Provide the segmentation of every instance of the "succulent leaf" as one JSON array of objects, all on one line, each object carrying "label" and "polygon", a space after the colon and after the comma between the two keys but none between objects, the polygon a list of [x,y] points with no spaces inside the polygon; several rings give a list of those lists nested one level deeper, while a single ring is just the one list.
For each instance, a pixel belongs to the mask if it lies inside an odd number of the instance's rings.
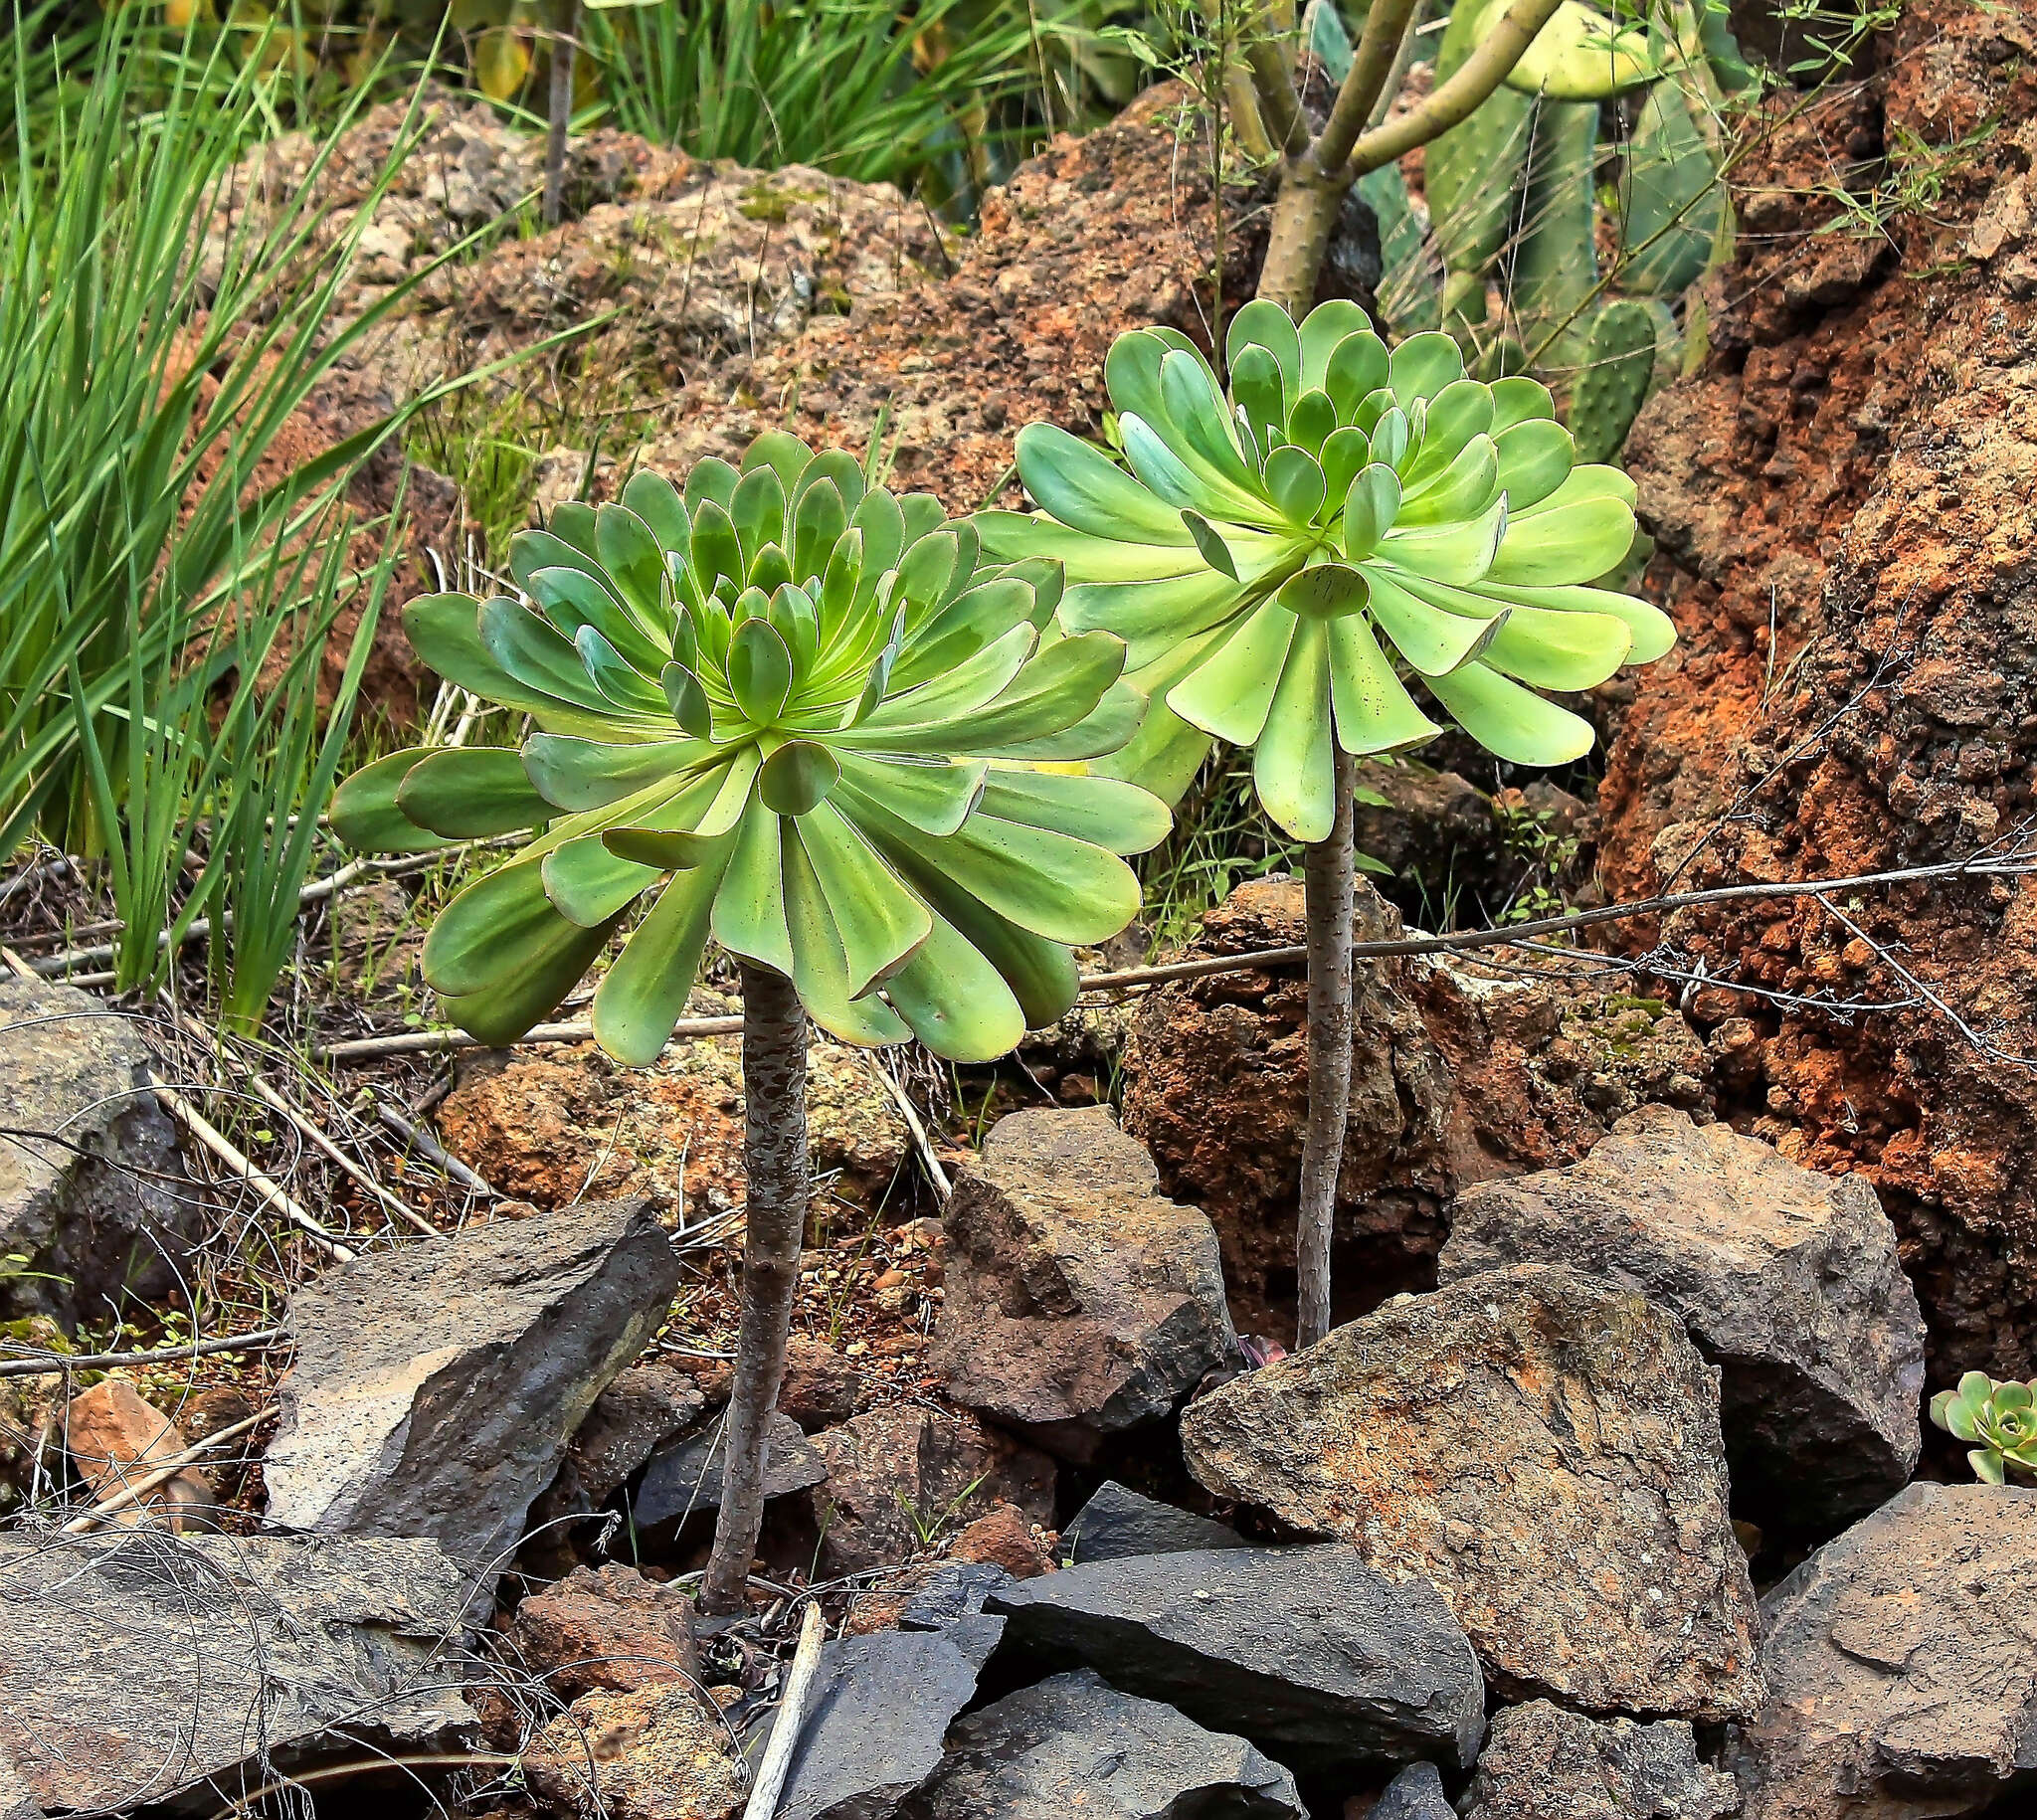
[{"label": "succulent leaf", "polygon": [[1967,1457],[1977,1477],[1988,1483],[2004,1484],[2007,1469],[2037,1478],[2037,1381],[1994,1380],[1982,1370],[1963,1373],[1956,1388],[1934,1393],[1929,1406],[1932,1422],[1969,1445]]},{"label": "succulent leaf", "polygon": [[[624,1062],[652,1060],[681,1014],[708,941],[792,979],[817,1023],[853,1043],[921,1038],[954,1060],[989,1060],[1072,1001],[1077,976],[1066,945],[1114,935],[1138,908],[1138,882],[1122,858],[1165,837],[1166,807],[1131,783],[1034,767],[1106,754],[1133,736],[1147,704],[1123,679],[1126,643],[1103,629],[1064,635],[1051,623],[1063,584],[1054,550],[1021,549],[987,564],[976,525],[949,521],[935,499],[867,487],[855,459],[771,432],[741,462],[701,461],[683,486],[640,472],[617,504],[561,507],[547,528],[518,538],[509,565],[524,598],[442,595],[412,605],[406,620],[421,655],[455,682],[535,720],[519,751],[405,751],[365,768],[335,795],[334,828],[366,850],[428,851],[453,839],[540,829],[507,861],[460,890],[428,936],[424,973],[460,1023],[490,1042],[510,1041],[553,1009],[637,908],[643,908],[594,996],[596,1038]],[[1195,534],[1150,488],[1074,439],[1042,431],[1032,442],[1065,482],[1056,503],[1097,533],[1062,532],[1113,552],[1128,521],[1183,576],[1204,569]],[[1162,443],[1176,460],[1248,472],[1224,428],[1168,424]],[[1152,390],[1163,405],[1160,368],[1180,350],[1156,340]],[[1191,371],[1172,390],[1206,409]]]},{"label": "succulent leaf", "polygon": [[1659,657],[1672,636],[1666,619],[1646,604],[1587,585],[1623,559],[1634,535],[1633,487],[1614,467],[1580,466],[1547,389],[1531,379],[1468,379],[1458,344],[1444,333],[1416,334],[1389,351],[1354,304],[1323,304],[1297,327],[1275,305],[1255,300],[1233,317],[1228,339],[1233,388],[1226,398],[1204,360],[1171,332],[1132,331],[1112,346],[1105,372],[1121,427],[1126,467],[1073,439],[1028,428],[1017,440],[1019,473],[1040,511],[979,515],[985,546],[1002,560],[1058,556],[1071,584],[1059,611],[1075,633],[1114,632],[1126,641],[1129,679],[1150,701],[1145,730],[1100,768],[1177,794],[1202,751],[1198,733],[1252,747],[1262,803],[1290,834],[1317,839],[1331,792],[1333,740],[1351,753],[1378,753],[1420,742],[1440,729],[1410,693],[1410,681],[1498,755],[1526,764],[1561,764],[1589,749],[1589,725],[1533,691],[1592,687],[1624,662]]}]

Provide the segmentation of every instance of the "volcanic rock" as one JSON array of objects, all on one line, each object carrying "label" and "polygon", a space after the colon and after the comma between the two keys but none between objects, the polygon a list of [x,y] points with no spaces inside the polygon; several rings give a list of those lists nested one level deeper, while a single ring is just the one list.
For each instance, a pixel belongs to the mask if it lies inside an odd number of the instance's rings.
[{"label": "volcanic rock", "polygon": [[1192,1813],[1212,1820],[1306,1820],[1291,1774],[1238,1736],[1206,1730],[1166,1705],[1120,1693],[1091,1671],[1079,1670],[1055,1676],[959,1720],[937,1776],[901,1810],[908,1820],[1063,1820],[1072,1811],[1103,1820],[1181,1820]]},{"label": "volcanic rock", "polygon": [[877,1820],[896,1811],[901,1800],[924,1783],[940,1763],[947,1726],[975,1695],[979,1670],[1003,1625],[997,1620],[977,1617],[940,1630],[891,1631],[841,1638],[826,1646],[779,1812],[780,1820]]},{"label": "volcanic rock", "polygon": [[741,1762],[732,1749],[725,1725],[689,1686],[662,1683],[624,1693],[601,1691],[585,1694],[541,1731],[519,1758],[525,1784],[549,1812],[582,1820],[730,1820],[743,1809],[746,1786]]},{"label": "volcanic rock", "polygon": [[[651,1459],[632,1501],[633,1522],[645,1527],[654,1527],[720,1509],[725,1471],[720,1423],[699,1436],[659,1451]],[[768,1501],[819,1485],[828,1474],[825,1459],[791,1418],[775,1410],[765,1426],[763,1492]]]},{"label": "volcanic rock", "polygon": [[1062,1536],[1062,1554],[1073,1564],[1138,1555],[1246,1547],[1245,1540],[1229,1527],[1141,1496],[1114,1481],[1104,1482],[1066,1527]]},{"label": "volcanic rock", "polygon": [[160,1804],[214,1814],[225,1788],[253,1787],[325,1759],[373,1752],[432,1753],[472,1748],[479,1724],[463,1697],[477,1601],[475,1580],[432,1542],[376,1538],[180,1538],[143,1530],[90,1536],[0,1536],[0,1760],[46,1810],[123,1811]]},{"label": "volcanic rock", "polygon": [[1066,1459],[1087,1462],[1110,1435],[1165,1417],[1208,1371],[1230,1362],[1233,1342],[1215,1233],[1202,1213],[1159,1196],[1152,1161],[1103,1108],[1017,1112],[994,1125],[978,1162],[963,1172],[946,1206],[946,1300],[931,1363],[956,1400],[1019,1431]]},{"label": "volcanic rock", "polygon": [[642,1200],[588,1204],[364,1256],[328,1272],[292,1298],[286,1321],[296,1348],[294,1366],[279,1388],[280,1422],[267,1458],[268,1522],[277,1529],[432,1537],[463,1559],[486,1559],[515,1544],[532,1501],[554,1480],[571,1438],[599,1394],[642,1348],[664,1315],[679,1276],[671,1245]]},{"label": "volcanic rock", "polygon": [[1504,1709],[1493,1717],[1486,1746],[1467,1794],[1466,1820],[1713,1820],[1739,1812],[1739,1797],[1731,1778],[1699,1762],[1692,1727],[1677,1720],[1641,1725],[1625,1719],[1597,1722],[1541,1701]]},{"label": "volcanic rock", "polygon": [[1605,1276],[1680,1314],[1702,1353],[1722,1369],[1723,1424],[1736,1508],[1769,1529],[1831,1531],[1872,1509],[1908,1481],[1922,1448],[1918,1409],[1924,1378],[1924,1327],[1897,1255],[1896,1234],[1872,1188],[1860,1177],[1821,1178],[1724,1125],[1697,1127],[1669,1108],[1648,1108],[1631,1115],[1579,1165],[1473,1187],[1456,1201],[1438,1269],[1444,1283],[1520,1263],[1564,1264]]},{"label": "volcanic rock", "polygon": [[0,1148],[0,1256],[24,1260],[0,1278],[0,1319],[49,1315],[70,1330],[88,1311],[96,1318],[109,1302],[164,1293],[175,1286],[174,1263],[183,1257],[201,1212],[194,1198],[178,1190],[184,1175],[173,1133],[149,1086],[150,1056],[136,1019],[68,985],[0,978],[0,1101],[14,1134]]},{"label": "volcanic rock", "polygon": [[867,1412],[812,1439],[826,1466],[826,1478],[810,1492],[825,1572],[837,1575],[904,1561],[927,1547],[941,1532],[989,1513],[999,1500],[1015,1506],[1029,1523],[1052,1524],[1055,1467],[1050,1458],[968,1417],[914,1404],[892,1404]]},{"label": "volcanic rock", "polygon": [[1433,1583],[1464,1627],[1498,1690],[1517,1699],[1550,1693],[1577,1706],[1717,1720],[1751,1712],[1760,1699],[1754,1592],[1728,1511],[1716,1368],[1703,1362],[1675,1316],[1635,1295],[1569,1269],[1523,1266],[1470,1279],[1423,1297],[1399,1298],[1305,1350],[1233,1380],[1189,1407],[1183,1445],[1191,1468],[1212,1492],[1262,1507],[1296,1531],[1344,1539],[1385,1575]]},{"label": "volcanic rock", "polygon": [[2011,1811],[2012,1793],[2037,1784],[2037,1488],[1919,1483],[1807,1558],[1761,1601],[1768,1700],[1759,1715],[1730,1733],[1727,1760],[1743,1791],[1744,1820],[1890,1820]]},{"label": "volcanic rock", "polygon": [[1348,1546],[1301,1548],[1235,1548],[1113,1559],[1074,1567],[993,1594],[986,1608],[1009,1619],[999,1660],[1051,1671],[1091,1666],[1122,1691],[1165,1702],[1206,1727],[1233,1730],[1301,1773],[1343,1773],[1368,1763],[1429,1756],[1462,1768],[1474,1759],[1484,1727],[1484,1690],[1475,1657],[1437,1592],[1416,1579],[1396,1583],[1368,1567]]},{"label": "volcanic rock", "polygon": [[[1389,1293],[1431,1287],[1447,1202],[1477,1182],[1577,1161],[1626,1113],[1651,1101],[1709,1112],[1706,1054],[1681,1015],[1668,1004],[1586,977],[1521,980],[1465,963],[1394,959],[1357,963],[1350,1123],[1337,1193],[1332,1255],[1340,1321],[1368,1311]],[[1149,1148],[1166,1193],[1203,1208],[1217,1229],[1230,1306],[1239,1325],[1284,1336],[1291,1331],[1296,1196],[1306,1104],[1306,969],[1295,961],[1158,986],[1141,1003],[1124,1061],[1126,1128]],[[1305,942],[1304,888],[1298,880],[1246,882],[1206,916],[1183,959],[1297,948]],[[1362,880],[1354,933],[1363,941],[1403,935],[1399,916]]]},{"label": "volcanic rock", "polygon": [[692,1630],[692,1603],[682,1591],[645,1578],[635,1567],[611,1563],[598,1568],[579,1567],[557,1582],[527,1595],[517,1607],[510,1632],[523,1663],[556,1698],[569,1703],[596,1689],[622,1694],[664,1682],[694,1683],[699,1665]]}]

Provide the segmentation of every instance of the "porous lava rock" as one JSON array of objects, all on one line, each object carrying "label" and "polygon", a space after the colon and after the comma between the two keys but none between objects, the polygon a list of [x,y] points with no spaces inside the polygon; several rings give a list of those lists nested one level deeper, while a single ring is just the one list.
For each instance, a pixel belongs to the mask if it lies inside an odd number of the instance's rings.
[{"label": "porous lava rock", "polygon": [[[673,1044],[648,1069],[623,1069],[592,1044],[486,1053],[469,1061],[438,1115],[446,1146],[500,1192],[549,1209],[595,1195],[643,1194],[683,1207],[694,1218],[740,1207],[747,1183],[741,1154],[744,1114],[739,1039],[709,1037]],[[808,1097],[810,1151],[815,1171],[833,1177],[837,1192],[849,1198],[880,1198],[907,1156],[908,1136],[902,1118],[862,1051],[823,1041],[810,1050]],[[732,1008],[715,1002],[708,1014]]]},{"label": "porous lava rock", "polygon": [[1389,1303],[1305,1350],[1239,1377],[1190,1406],[1182,1430],[1189,1466],[1211,1492],[1261,1507],[1298,1532],[1343,1539],[1382,1573],[1439,1588],[1501,1694],[1516,1698],[1551,1696],[1579,1708],[1716,1721],[1753,1712],[1760,1697],[1754,1590],[1729,1516],[1716,1367],[1704,1363],[1676,1316],[1630,1292],[1565,1267],[1518,1266]]},{"label": "porous lava rock", "polygon": [[724,1723],[689,1686],[661,1683],[629,1692],[590,1691],[545,1727],[518,1758],[525,1784],[547,1812],[577,1820],[729,1820],[742,1810],[747,1785],[742,1763],[732,1748]]},{"label": "porous lava rock", "polygon": [[1581,1164],[1472,1187],[1455,1201],[1438,1271],[1444,1284],[1520,1263],[1566,1264],[1606,1277],[1676,1312],[1722,1375],[1722,1419],[1736,1510],[1769,1529],[1830,1535],[1907,1484],[1920,1452],[1919,1400],[1924,1380],[1924,1330],[1914,1293],[1900,1266],[1895,1232],[1872,1188],[1858,1177],[1820,1177],[1724,1125],[1697,1127],[1675,1110],[1648,1107],[1628,1116]]},{"label": "porous lava rock", "polygon": [[1744,1820],[1891,1820],[2016,1811],[2037,1784],[2037,1488],[1919,1482],[1806,1559],[1761,1601],[1768,1700],[1757,1718],[1731,1729],[1726,1759],[1742,1790]]},{"label": "porous lava rock", "polygon": [[946,1531],[986,1515],[1001,1501],[1015,1507],[1030,1524],[1052,1525],[1056,1468],[1050,1457],[968,1416],[920,1404],[896,1403],[873,1409],[813,1438],[826,1474],[809,1493],[825,1570],[833,1576],[906,1561]]},{"label": "porous lava rock", "polygon": [[[1703,1113],[1710,1109],[1704,1049],[1671,1004],[1582,977],[1526,980],[1467,965],[1400,957],[1357,964],[1350,1123],[1337,1189],[1333,1260],[1339,1318],[1361,1314],[1391,1293],[1431,1286],[1448,1200],[1477,1182],[1577,1161],[1623,1113],[1656,1101]],[[1300,961],[1283,961],[1157,987],[1138,1010],[1124,1063],[1126,1129],[1147,1145],[1166,1193],[1204,1208],[1219,1234],[1226,1287],[1238,1325],[1284,1335],[1292,1326],[1294,1219],[1306,1102],[1306,974]],[[1268,880],[1242,884],[1205,917],[1185,958],[1234,956],[1304,946],[1307,925],[1300,881]],[[1389,941],[1404,933],[1398,915],[1364,881],[1358,886],[1357,939]]]},{"label": "porous lava rock", "polygon": [[[1789,120],[1796,97],[1777,95],[1742,169],[1740,257],[1719,276],[1711,361],[1644,409],[1624,455],[1661,554],[1653,571],[1683,635],[1677,651],[1633,679],[1601,794],[1603,874],[1615,892],[1855,875],[1984,856],[2029,821],[2037,758],[2037,26],[2027,10],[1913,0],[1848,82]],[[2027,1376],[2037,1336],[2037,1077],[2017,1059],[2037,1052],[2037,880],[1975,872],[1842,894],[1693,907],[1630,936],[1715,984],[1695,995],[1691,1015],[1709,1035],[1725,1111],[1812,1169],[1864,1174],[1896,1222],[1931,1333],[1931,1379],[1945,1384],[1969,1367]],[[1893,170],[1929,167],[1929,196],[1891,191]],[[1877,212],[1872,236],[1839,225],[1862,201]]]},{"label": "porous lava rock", "polygon": [[1640,1725],[1624,1718],[1598,1722],[1540,1700],[1497,1712],[1466,1797],[1465,1820],[1715,1820],[1739,1812],[1739,1794],[1731,1778],[1699,1761],[1693,1728],[1679,1720]]},{"label": "porous lava rock", "polygon": [[699,1663],[692,1631],[692,1603],[682,1589],[649,1580],[634,1567],[612,1562],[597,1568],[579,1566],[559,1581],[529,1594],[517,1606],[511,1633],[524,1667],[542,1679],[548,1692],[567,1703],[597,1689],[620,1693],[666,1682],[693,1684]]},{"label": "porous lava rock", "polygon": [[1214,1230],[1201,1212],[1161,1197],[1152,1160],[1103,1108],[1018,1112],[994,1125],[978,1160],[958,1180],[943,1215],[949,1244],[941,1325],[930,1362],[952,1397],[1072,1461],[1087,1462],[1115,1434],[1165,1417],[1206,1373],[1229,1363],[1234,1345]]}]

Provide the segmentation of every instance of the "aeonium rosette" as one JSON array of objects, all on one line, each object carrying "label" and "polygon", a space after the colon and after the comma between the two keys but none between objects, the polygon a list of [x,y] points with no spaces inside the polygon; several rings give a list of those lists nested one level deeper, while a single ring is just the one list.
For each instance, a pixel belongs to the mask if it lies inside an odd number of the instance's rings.
[{"label": "aeonium rosette", "polygon": [[871,486],[853,458],[773,432],[754,443],[740,465],[702,460],[680,489],[641,471],[613,504],[564,506],[511,546],[519,598],[443,594],[413,604],[405,624],[422,658],[447,679],[535,723],[517,749],[421,749],[394,754],[349,779],[334,802],[333,824],[354,846],[387,852],[537,829],[507,861],[460,890],[430,930],[423,971],[459,1024],[488,1041],[511,1041],[557,1006],[640,903],[647,905],[594,994],[593,1026],[601,1044],[625,1061],[649,1061],[681,1015],[707,941],[790,979],[822,1027],[856,1043],[918,1038],[953,1060],[991,1059],[1073,1002],[1077,973],[1068,947],[1114,935],[1137,911],[1139,886],[1122,857],[1157,843],[1170,825],[1166,808],[1141,788],[1069,766],[1121,746],[1139,723],[1145,701],[1123,679],[1125,643],[1100,629],[1065,637],[1053,620],[1062,574],[1049,559],[985,564],[973,525],[948,521],[937,499]]}]

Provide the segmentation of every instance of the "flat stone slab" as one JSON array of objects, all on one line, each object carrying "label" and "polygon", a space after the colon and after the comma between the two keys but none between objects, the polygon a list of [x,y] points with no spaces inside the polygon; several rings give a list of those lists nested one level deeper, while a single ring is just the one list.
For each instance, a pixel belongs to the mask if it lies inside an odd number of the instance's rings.
[{"label": "flat stone slab", "polygon": [[462,1694],[472,1621],[483,1612],[472,1576],[432,1542],[373,1538],[180,1538],[140,1530],[83,1537],[0,1536],[0,1763],[45,1810],[123,1810],[160,1803],[211,1813],[270,1780],[269,1761],[284,1772],[324,1759],[467,1749],[477,1742],[478,1723]]},{"label": "flat stone slab", "polygon": [[1181,1820],[1189,1814],[1214,1820],[1307,1820],[1291,1774],[1240,1737],[1205,1729],[1167,1705],[1121,1693],[1091,1671],[1061,1673],[968,1716],[955,1725],[938,1775],[903,1809],[909,1820],[1063,1820],[1074,1814],[1101,1820]]},{"label": "flat stone slab", "polygon": [[1569,1269],[1523,1266],[1466,1280],[1426,1296],[1397,1298],[1306,1350],[1237,1378],[1189,1406],[1182,1429],[1189,1466],[1212,1492],[1265,1508],[1296,1531],[1346,1540],[1382,1574],[1433,1584],[1470,1637],[1495,1686],[1512,1699],[1549,1695],[1591,1712],[1631,1711],[1714,1721],[1752,1713],[1760,1699],[1754,1592],[1729,1515],[1716,1368],[1702,1359],[1675,1315],[1604,1281]]},{"label": "flat stone slab", "polygon": [[1396,1583],[1367,1566],[1350,1547],[1335,1545],[1300,1548],[1235,1548],[1120,1558],[1065,1569],[991,1595],[986,1608],[1009,1619],[999,1659],[1049,1671],[1093,1667],[1123,1691],[1168,1703],[1208,1729],[1238,1733],[1302,1774],[1337,1774],[1358,1766],[1421,1756],[1468,1768],[1484,1730],[1484,1687],[1472,1649],[1435,1589],[1414,1579]]},{"label": "flat stone slab", "polygon": [[1003,1627],[1001,1621],[977,1616],[940,1630],[882,1631],[828,1643],[778,1813],[778,1820],[884,1820],[940,1766],[947,1726],[975,1696],[979,1671]]},{"label": "flat stone slab", "polygon": [[1920,1455],[1925,1331],[1916,1296],[1898,1260],[1896,1230],[1864,1179],[1817,1175],[1721,1123],[1697,1128],[1684,1113],[1653,1106],[1630,1115],[1578,1165],[1475,1185],[1457,1199],[1438,1267],[1443,1284],[1520,1263],[1562,1264],[1606,1277],[1678,1313],[1706,1358],[1721,1367],[1724,1431],[1737,1511],[1775,1531],[1821,1539],[1876,1507],[1908,1481]]},{"label": "flat stone slab", "polygon": [[531,1504],[556,1478],[569,1443],[600,1393],[642,1350],[668,1308],[679,1277],[676,1255],[644,1200],[587,1204],[363,1256],[326,1273],[291,1299],[286,1322],[295,1345],[295,1362],[279,1389],[280,1422],[267,1455],[268,1524],[281,1530],[432,1538],[463,1560],[493,1559],[514,1547]]},{"label": "flat stone slab", "polygon": [[1113,1481],[1101,1485],[1062,1532],[1060,1552],[1073,1564],[1147,1554],[1247,1547],[1246,1541],[1228,1526],[1149,1499]]},{"label": "flat stone slab", "polygon": [[1742,1791],[1744,1820],[1886,1820],[2025,1812],[2037,1788],[2037,1488],[1919,1482],[1806,1559],[1761,1601],[1768,1700],[1757,1719],[1730,1731],[1726,1758]]}]

